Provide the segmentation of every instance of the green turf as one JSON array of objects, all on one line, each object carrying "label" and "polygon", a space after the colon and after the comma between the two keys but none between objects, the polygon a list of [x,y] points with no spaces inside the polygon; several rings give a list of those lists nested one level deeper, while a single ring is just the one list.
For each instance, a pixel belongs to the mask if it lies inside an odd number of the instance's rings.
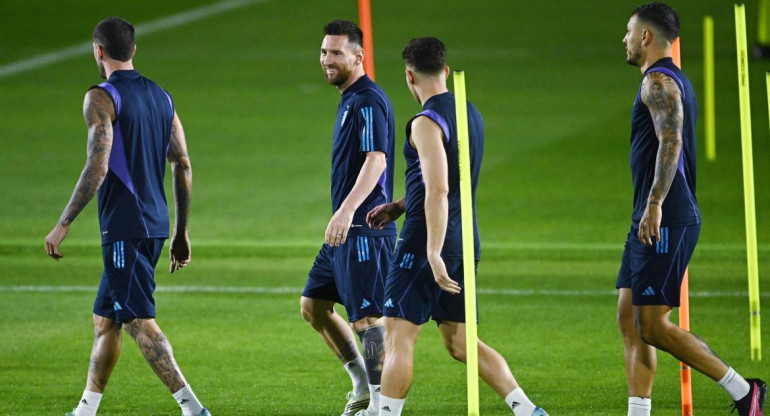
[{"label": "green turf", "polygon": [[[419,108],[404,86],[400,49],[413,36],[435,35],[447,42],[451,67],[465,69],[469,95],[485,118],[487,139],[478,203],[484,255],[479,270],[481,337],[505,355],[530,397],[556,415],[624,415],[626,399],[621,340],[614,323],[616,300],[612,293],[623,241],[628,228],[632,193],[628,163],[629,116],[641,73],[624,63],[624,24],[636,1],[588,2],[549,0],[524,3],[504,0],[423,2],[391,0],[373,2],[377,77],[396,109],[397,149],[403,145],[403,125]],[[172,93],[188,137],[195,177],[192,221],[193,263],[178,275],[168,276],[164,258],[159,265],[158,286],[265,288],[269,293],[157,292],[159,322],[173,343],[179,363],[198,395],[215,415],[336,415],[349,385],[345,373],[299,314],[298,296],[329,217],[329,161],[331,130],[339,94],[324,83],[317,60],[323,23],[334,18],[358,19],[354,1],[272,0],[138,38],[136,67]],[[92,333],[90,315],[93,291],[10,292],[10,286],[96,286],[101,269],[95,203],[80,215],[63,246],[64,260],[57,264],[44,256],[42,240],[60,215],[85,160],[85,131],[80,110],[85,89],[99,81],[91,56],[81,55],[54,65],[0,79],[0,415],[61,415],[75,405],[84,384]],[[700,95],[702,91],[701,18],[708,13],[716,18],[717,162],[699,159],[698,196],[705,224],[690,270],[693,293],[746,291],[743,202],[732,4],[722,0],[671,2],[682,14],[683,67]],[[95,22],[115,13],[140,24],[215,1],[52,2],[41,0],[8,0],[0,17],[0,66],[88,41]],[[433,325],[427,325],[418,344],[415,379],[405,414],[462,415],[465,407],[464,367],[448,358]],[[692,328],[742,374],[769,377],[767,363],[749,361],[748,301],[740,295],[692,298]],[[100,409],[100,415],[177,415],[179,410],[126,336],[123,352]],[[770,263],[770,192],[770,140],[764,74],[770,62],[750,61],[761,283],[767,304]],[[661,353],[654,395],[654,415],[678,414],[678,363]],[[726,415],[728,398],[716,385],[697,373],[693,377],[696,415]],[[490,389],[481,387],[481,410],[484,415],[510,414]],[[396,161],[396,194],[403,192],[403,160],[399,151]],[[752,32],[757,5],[748,2],[748,21]],[[502,294],[511,290],[535,290],[533,294]],[[770,330],[766,322],[761,330],[767,346]]]}]

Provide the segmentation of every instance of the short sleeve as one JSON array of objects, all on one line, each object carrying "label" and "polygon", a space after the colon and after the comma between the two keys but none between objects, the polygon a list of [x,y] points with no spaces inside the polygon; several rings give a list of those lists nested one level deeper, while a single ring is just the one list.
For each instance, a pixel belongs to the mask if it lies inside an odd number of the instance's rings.
[{"label": "short sleeve", "polygon": [[372,99],[368,99],[363,101],[359,108],[356,116],[360,143],[359,150],[364,153],[369,152],[378,152],[389,153],[388,136],[389,138],[388,109],[381,100]]}]

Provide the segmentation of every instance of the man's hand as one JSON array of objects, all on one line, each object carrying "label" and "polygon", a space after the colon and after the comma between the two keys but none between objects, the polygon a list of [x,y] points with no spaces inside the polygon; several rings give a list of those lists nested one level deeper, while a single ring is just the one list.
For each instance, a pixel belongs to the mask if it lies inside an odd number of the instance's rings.
[{"label": "man's hand", "polygon": [[441,289],[451,294],[455,295],[461,293],[461,288],[457,282],[451,279],[448,275],[444,261],[439,255],[428,255],[428,260],[434,275],[434,279]]},{"label": "man's hand", "polygon": [[640,221],[639,228],[638,237],[641,243],[652,246],[654,237],[656,243],[660,241],[660,226],[662,215],[662,209],[660,204],[656,203],[648,203],[646,208]]},{"label": "man's hand", "polygon": [[187,233],[185,232],[180,235],[175,233],[171,240],[170,247],[170,273],[174,273],[175,270],[183,269],[191,260],[191,253],[190,244]]},{"label": "man's hand", "polygon": [[57,224],[52,230],[45,238],[45,245],[47,254],[54,259],[58,261],[63,258],[63,254],[59,250],[59,246],[66,237],[68,232],[69,226],[65,225]]},{"label": "man's hand", "polygon": [[333,215],[327,227],[325,234],[325,243],[331,246],[338,246],[345,243],[347,238],[348,232],[351,226],[354,213],[354,211],[348,210],[343,206]]},{"label": "man's hand", "polygon": [[366,221],[368,226],[373,229],[383,229],[388,224],[394,221],[403,214],[403,211],[397,202],[382,204],[377,206],[367,213]]}]

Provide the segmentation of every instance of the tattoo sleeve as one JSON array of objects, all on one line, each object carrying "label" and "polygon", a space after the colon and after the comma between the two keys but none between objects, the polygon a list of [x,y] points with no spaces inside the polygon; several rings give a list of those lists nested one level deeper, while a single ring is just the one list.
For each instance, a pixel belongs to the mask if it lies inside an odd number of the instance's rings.
[{"label": "tattoo sleeve", "polygon": [[173,179],[173,187],[175,203],[175,232],[183,233],[187,228],[191,200],[192,182],[192,169],[190,159],[187,150],[186,139],[182,125],[177,115],[175,113],[172,125],[171,134],[167,157],[171,166]]},{"label": "tattoo sleeve", "polygon": [[144,357],[150,366],[159,378],[168,388],[172,393],[176,392],[185,386],[186,382],[175,360],[172,347],[164,334],[158,330],[152,329],[148,329],[144,320],[139,318],[131,321],[124,325],[127,331],[134,339]]},{"label": "tattoo sleeve", "polygon": [[649,110],[652,117],[659,144],[656,160],[654,179],[648,199],[648,204],[662,205],[676,174],[682,147],[683,105],[680,91],[675,81],[667,75],[657,72],[651,72],[644,79],[642,84],[641,95],[642,100]]},{"label": "tattoo sleeve", "polygon": [[95,195],[107,174],[113,139],[112,121],[114,113],[114,107],[111,99],[105,91],[95,88],[87,92],[84,102],[83,112],[88,131],[87,160],[71,197],[59,221],[60,225],[69,225]]}]

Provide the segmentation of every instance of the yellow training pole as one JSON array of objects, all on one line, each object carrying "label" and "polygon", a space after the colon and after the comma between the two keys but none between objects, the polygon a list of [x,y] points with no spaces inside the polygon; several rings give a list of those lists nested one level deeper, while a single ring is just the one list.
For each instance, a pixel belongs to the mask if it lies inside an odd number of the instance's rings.
[{"label": "yellow training pole", "polygon": [[705,15],[703,24],[704,50],[704,87],[705,103],[704,116],[705,138],[705,148],[707,160],[714,161],[716,157],[715,116],[715,92],[714,69],[714,37],[713,18]]},{"label": "yellow training pole", "polygon": [[736,41],[737,51],[742,150],[745,208],[746,236],[747,252],[751,339],[751,360],[761,360],[760,304],[758,273],[758,262],[755,206],[751,125],[748,60],[745,9],[743,3],[735,4]]},{"label": "yellow training pole", "polygon": [[468,416],[479,416],[478,355],[475,273],[475,259],[472,197],[468,123],[464,71],[454,71],[455,105],[457,125],[459,160],[463,247],[464,281],[464,292],[466,327],[467,386],[468,396]]}]

